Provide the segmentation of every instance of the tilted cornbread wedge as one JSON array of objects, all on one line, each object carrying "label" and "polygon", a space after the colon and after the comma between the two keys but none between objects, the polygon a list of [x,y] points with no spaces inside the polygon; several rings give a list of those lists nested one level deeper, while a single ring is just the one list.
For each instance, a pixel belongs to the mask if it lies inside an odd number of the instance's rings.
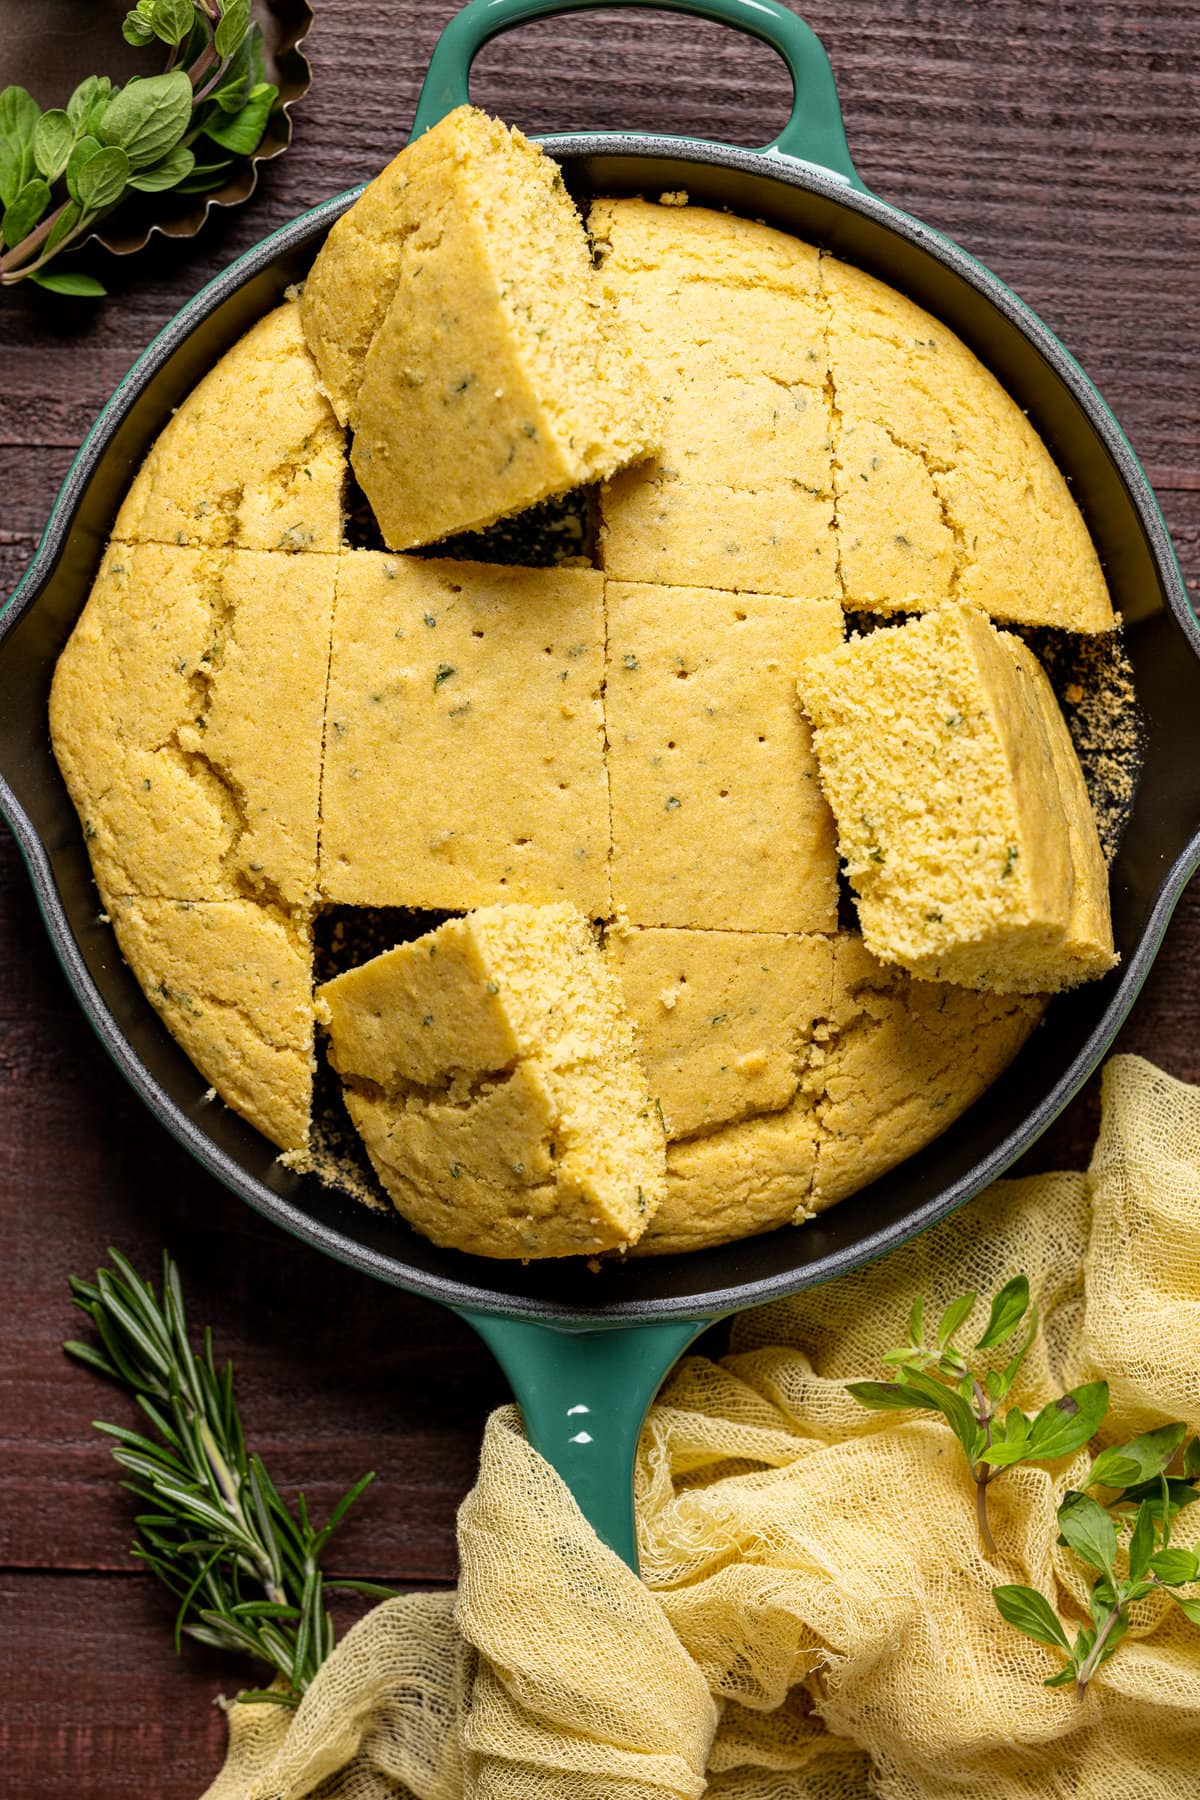
[{"label": "tilted cornbread wedge", "polygon": [[971,605],[942,606],[901,627],[881,629],[804,663],[797,691],[812,725],[822,784],[832,806],[867,949],[921,977],[1003,992],[1051,992],[1096,977],[1112,966],[1114,958],[1104,862],[1078,762],[1048,683],[1031,655]]},{"label": "tilted cornbread wedge", "polygon": [[313,1073],[312,949],[307,922],[247,900],[194,902],[154,899],[117,899],[111,903],[111,919],[122,953],[171,1034],[224,1101],[286,1152],[304,1149],[308,1139]]},{"label": "tilted cornbread wedge", "polygon": [[318,990],[318,1012],[329,1031],[331,1060],[343,1079],[347,1106],[384,1187],[409,1222],[436,1243],[491,1257],[527,1259],[592,1253],[635,1243],[661,1200],[664,1188],[664,1137],[615,982],[583,917],[569,904],[545,906],[501,905],[478,910],[337,977]]},{"label": "tilted cornbread wedge", "polygon": [[553,162],[523,135],[464,105],[402,151],[333,229],[312,270],[301,303],[305,331],[338,416],[354,428],[352,463],[388,546],[399,550],[479,528],[547,497],[612,474],[655,448],[659,425],[646,374],[591,263],[584,227]]},{"label": "tilted cornbread wedge", "polygon": [[[88,602],[56,666],[50,701],[50,722],[55,754],[83,824],[96,879],[106,903],[123,894],[198,902],[256,896],[284,906],[305,905],[315,897],[318,801],[336,557],[246,550],[177,548],[148,543],[110,546]],[[280,730],[282,696],[286,697],[286,730]]]},{"label": "tilted cornbread wedge", "polygon": [[181,404],[155,442],[127,494],[112,532],[116,541],[276,550],[336,552],[342,540],[344,490],[348,474],[345,436],[319,386],[317,368],[307,348],[297,305],[289,302],[267,315],[232,347]]}]

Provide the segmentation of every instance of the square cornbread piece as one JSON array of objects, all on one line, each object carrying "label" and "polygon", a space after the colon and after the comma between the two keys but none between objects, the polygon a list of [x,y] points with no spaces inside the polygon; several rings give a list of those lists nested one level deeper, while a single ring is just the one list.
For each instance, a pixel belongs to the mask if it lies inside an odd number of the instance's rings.
[{"label": "square cornbread piece", "polygon": [[836,587],[836,545],[833,533],[832,431],[817,250],[766,226],[700,208],[659,205],[633,199],[594,202],[589,219],[603,271],[665,403],[662,445],[656,456],[610,481],[601,497],[601,547],[605,570],[618,579],[702,585],[823,597]]},{"label": "square cornbread piece", "polygon": [[322,808],[321,887],[326,899],[345,903],[459,910],[512,898],[536,903],[569,898],[591,917],[609,912],[608,803],[601,704],[604,634],[602,577],[594,571],[451,563],[354,551],[341,559],[328,704]]},{"label": "square cornbread piece", "polygon": [[636,928],[617,924],[606,935],[606,954],[620,981],[651,1090],[660,1105],[668,1140],[683,1139],[757,1113],[777,1111],[792,1102],[799,1088],[815,1026],[830,1015],[833,976],[833,939],[827,936]]},{"label": "square cornbread piece", "polygon": [[345,435],[319,385],[317,368],[306,346],[297,305],[290,303],[273,310],[232,347],[181,404],[155,442],[130,487],[113,529],[114,540],[200,546],[335,552],[342,541],[344,491],[348,472]]},{"label": "square cornbread piece", "polygon": [[336,565],[334,557],[128,544],[109,547],[83,613],[55,669],[49,717],[56,756],[82,821],[97,881],[107,903],[120,894],[193,901],[256,897],[287,905],[306,905],[315,895],[320,761]]},{"label": "square cornbread piece", "polygon": [[805,657],[835,648],[844,634],[839,603],[610,582],[607,587],[608,632],[606,706],[613,840],[613,905],[634,924],[770,932],[829,932],[835,925],[837,865],[832,818],[820,789],[808,727],[794,701],[794,679]]},{"label": "square cornbread piece", "polygon": [[[835,401],[835,452],[839,471],[838,519],[847,606],[867,610],[914,610],[949,594],[974,603],[1001,620],[1093,633],[1113,630],[1114,616],[1101,566],[1081,514],[1048,449],[1014,399],[950,330],[906,297],[859,270],[826,255],[820,273],[828,309],[830,375]],[[935,579],[950,552],[952,539],[957,565],[948,588]],[[871,445],[866,426],[886,434],[895,454]],[[895,530],[910,539],[909,555],[896,557]],[[895,520],[894,530],[873,534],[870,526]],[[847,555],[848,540],[862,539],[858,554]]]},{"label": "square cornbread piece", "polygon": [[435,1242],[485,1256],[526,1259],[592,1253],[636,1242],[663,1196],[665,1151],[662,1128],[646,1087],[617,985],[582,914],[567,904],[545,906],[502,905],[473,912],[328,982],[318,992],[319,1011],[329,1030],[331,1059],[346,1083],[346,1102],[381,1180],[405,1218]]},{"label": "square cornbread piece", "polygon": [[859,918],[868,951],[921,977],[1003,992],[1050,992],[1102,974],[1114,960],[1103,857],[1067,731],[1051,727],[1057,706],[1039,669],[974,607],[952,603],[898,628],[882,629],[804,664],[799,694],[812,726],[823,786],[837,820],[840,849],[859,900]]},{"label": "square cornbread piece", "polygon": [[110,915],[121,951],[170,1033],[225,1102],[285,1151],[302,1151],[308,1141],[313,1073],[312,949],[307,919],[248,901],[191,902],[155,899],[114,899]]},{"label": "square cornbread piece", "polygon": [[340,416],[354,427],[352,463],[388,545],[400,550],[480,528],[546,498],[609,475],[655,448],[659,425],[646,374],[593,268],[584,227],[555,164],[524,137],[471,107],[460,107],[407,147],[332,231],[306,285],[302,306],[305,329]]}]

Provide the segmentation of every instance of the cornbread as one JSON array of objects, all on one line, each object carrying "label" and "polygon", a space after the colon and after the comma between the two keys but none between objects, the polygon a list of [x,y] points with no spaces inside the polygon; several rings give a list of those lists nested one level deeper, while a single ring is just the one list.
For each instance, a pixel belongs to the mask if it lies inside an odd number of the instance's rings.
[{"label": "cornbread", "polygon": [[880,630],[805,663],[798,690],[810,722],[824,790],[832,807],[868,950],[923,977],[1003,992],[1050,992],[1100,975],[1114,963],[1104,862],[1078,763],[1049,686],[1030,654],[994,628],[977,608],[956,602],[900,627]]},{"label": "cornbread", "polygon": [[816,1044],[810,1056],[808,1089],[815,1102],[821,1133],[809,1206],[818,1212],[864,1187],[939,1137],[1004,1071],[1044,1014],[1046,1003],[1041,996],[986,994],[953,985],[914,979],[893,966],[881,965],[857,935],[840,933],[836,943],[833,1003],[825,1045]]},{"label": "cornbread", "polygon": [[603,274],[665,401],[665,419],[659,455],[613,479],[601,496],[601,552],[606,572],[619,579],[823,597],[836,591],[831,415],[818,254],[814,249],[768,227],[699,208],[657,206],[631,199],[596,201],[588,218]]},{"label": "cornbread", "polygon": [[602,707],[604,632],[602,577],[594,571],[459,564],[355,551],[340,559],[327,715],[321,837],[320,891],[329,901],[458,910],[510,899],[538,902],[569,898],[591,917],[607,914],[609,821]]},{"label": "cornbread", "polygon": [[621,986],[651,1090],[660,1105],[668,1139],[685,1138],[758,1113],[775,1112],[789,1104],[798,1091],[815,1023],[830,1016],[833,975],[833,937],[742,932],[642,929],[617,925],[606,936],[606,954]]},{"label": "cornbread", "polygon": [[[667,1193],[635,1254],[664,1254],[716,1245],[805,1220],[870,1183],[939,1137],[999,1076],[1029,1036],[1046,1009],[1042,997],[1002,996],[916,979],[873,958],[858,935],[842,931],[826,942],[832,968],[822,967],[820,982],[794,990],[792,1026],[800,1046],[799,1079],[785,1105],[667,1144]],[[657,1068],[651,1053],[647,1063],[653,1087]],[[689,1071],[703,1080],[701,1056]]]},{"label": "cornbread", "polygon": [[246,900],[203,902],[121,898],[111,902],[111,917],[119,948],[166,1027],[223,1100],[284,1151],[303,1150],[308,1137],[313,1071],[312,951],[306,922]]},{"label": "cornbread", "polygon": [[[50,699],[50,724],[56,757],[83,824],[96,878],[106,904],[119,895],[209,901],[257,895],[289,905],[307,903],[315,893],[319,778],[336,559],[254,551],[180,548],[147,543],[110,546],[89,599],[57,666]],[[280,705],[286,695],[286,730],[281,730]]]},{"label": "cornbread", "polygon": [[[973,602],[1001,620],[1093,633],[1113,630],[1114,618],[1101,566],[1081,515],[1047,448],[1015,401],[954,334],[910,300],[863,272],[826,255],[821,262],[822,287],[828,311],[830,383],[835,400],[834,459],[839,472],[837,512],[846,603],[850,608],[881,611],[921,609],[944,594]],[[896,558],[894,534],[874,541],[862,528],[874,513],[895,517],[911,546],[907,558]],[[902,456],[888,456],[878,469],[871,469],[864,427],[884,432]],[[928,579],[944,569],[948,533],[956,551],[953,577],[945,588]],[[847,556],[846,541],[861,537],[856,554]],[[872,499],[859,490],[873,486],[884,491]]]},{"label": "cornbread", "polygon": [[112,532],[116,541],[277,550],[336,551],[342,541],[343,495],[347,472],[345,437],[318,384],[317,369],[306,347],[297,305],[288,303],[267,315],[230,349],[184,401],[156,440],[126,496]]},{"label": "cornbread", "polygon": [[404,1216],[438,1244],[494,1257],[527,1259],[597,1252],[635,1242],[661,1200],[664,1184],[664,1141],[614,980],[583,917],[570,904],[504,905],[477,910],[334,979],[318,990],[318,1010],[329,1031],[331,1058],[346,1084],[346,1103],[383,1184]]},{"label": "cornbread", "polygon": [[832,821],[819,786],[807,727],[794,702],[794,676],[803,659],[839,645],[844,629],[838,603],[608,582],[606,591],[608,637],[605,703],[612,806],[613,906],[634,924],[770,932],[831,931],[836,923],[836,859]]},{"label": "cornbread", "polygon": [[309,278],[301,305],[305,330],[339,417],[353,427],[352,464],[389,547],[403,549],[476,529],[545,498],[609,475],[655,448],[659,424],[644,370],[592,265],[582,223],[555,164],[521,135],[464,105],[403,150],[331,232]]}]

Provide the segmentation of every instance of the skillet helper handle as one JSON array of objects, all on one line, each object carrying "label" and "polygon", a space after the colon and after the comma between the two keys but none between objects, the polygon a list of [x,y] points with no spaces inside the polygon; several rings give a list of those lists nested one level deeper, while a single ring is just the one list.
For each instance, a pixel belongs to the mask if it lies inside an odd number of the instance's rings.
[{"label": "skillet helper handle", "polygon": [[417,106],[412,135],[417,138],[457,106],[469,103],[469,78],[473,60],[490,38],[532,20],[596,7],[633,6],[679,12],[732,27],[768,43],[785,62],[793,85],[792,115],[778,137],[759,151],[767,158],[787,157],[812,164],[846,181],[853,188],[866,192],[850,158],[835,81],[825,49],[811,28],[778,0],[472,0],[445,27],[434,49]]},{"label": "skillet helper handle", "polygon": [[639,1434],[649,1406],[671,1367],[712,1320],[685,1320],[602,1330],[568,1331],[525,1320],[461,1309],[461,1316],[478,1332],[500,1363],[515,1393],[530,1443],[561,1475],[596,1534],[634,1570],[638,1568],[633,1498],[633,1474]]}]

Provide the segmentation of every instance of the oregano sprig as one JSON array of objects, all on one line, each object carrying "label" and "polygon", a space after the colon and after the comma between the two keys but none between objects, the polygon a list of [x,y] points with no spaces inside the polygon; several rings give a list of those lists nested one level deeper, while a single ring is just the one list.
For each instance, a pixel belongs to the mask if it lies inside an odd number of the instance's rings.
[{"label": "oregano sprig", "polygon": [[28,280],[55,293],[88,297],[104,294],[103,285],[89,274],[52,270],[47,265],[132,194],[161,192],[204,193],[222,185],[236,159],[251,154],[260,143],[279,90],[265,79],[261,29],[250,21],[250,0],[140,0],[124,21],[123,34],[132,45],[160,42],[170,49],[165,70],[116,87],[106,76],[90,76],[80,83],[65,107],[42,111],[24,87],[10,86],[0,93],[0,287]]},{"label": "oregano sprig", "polygon": [[118,1252],[110,1251],[113,1267],[100,1269],[94,1282],[71,1278],[71,1296],[99,1333],[99,1346],[70,1340],[63,1348],[79,1361],[133,1394],[154,1436],[100,1421],[95,1428],[116,1442],[111,1454],[130,1478],[121,1484],[142,1503],[133,1552],[180,1600],[174,1633],[177,1652],[183,1633],[218,1649],[246,1655],[272,1670],[272,1687],[241,1693],[239,1699],[296,1706],[334,1644],[334,1625],[324,1599],[330,1588],[349,1589],[380,1599],[392,1592],[371,1582],[326,1579],[320,1565],[329,1538],[374,1476],[367,1473],[339,1500],[324,1527],[316,1529],[300,1494],[294,1515],[283,1501],[258,1454],[248,1452],[234,1393],[232,1364],[217,1368],[208,1329],[199,1355],[191,1346],[177,1266],[164,1255],[161,1299]]},{"label": "oregano sprig", "polygon": [[[967,1354],[954,1341],[977,1303],[977,1293],[964,1294],[950,1303],[939,1318],[933,1346],[925,1343],[922,1298],[917,1299],[910,1314],[907,1343],[887,1353],[883,1360],[893,1371],[889,1380],[847,1383],[848,1391],[864,1406],[878,1410],[938,1411],[944,1416],[962,1447],[976,1485],[976,1510],[981,1543],[989,1558],[997,1554],[987,1512],[987,1490],[1003,1471],[1018,1464],[1051,1460],[1079,1451],[1093,1436],[1108,1409],[1108,1387],[1103,1381],[1081,1385],[1051,1402],[1031,1419],[1016,1406],[1004,1407],[1037,1330],[1037,1308],[1031,1307],[1028,1278],[1018,1274],[993,1297],[986,1327]],[[1009,1344],[1025,1323],[1025,1335],[1002,1368],[973,1369],[971,1359]]]},{"label": "oregano sprig", "polygon": [[[1040,1591],[1016,1584],[993,1587],[993,1600],[1004,1619],[1026,1635],[1064,1654],[1066,1665],[1044,1683],[1049,1687],[1073,1686],[1083,1695],[1097,1670],[1112,1656],[1128,1630],[1130,1607],[1159,1589],[1192,1622],[1200,1625],[1200,1595],[1178,1592],[1200,1581],[1200,1542],[1189,1548],[1172,1545],[1172,1528],[1180,1513],[1200,1499],[1200,1440],[1194,1437],[1184,1446],[1187,1426],[1175,1422],[1102,1452],[1095,1460],[1082,1490],[1067,1493],[1058,1509],[1059,1544],[1067,1546],[1096,1576],[1088,1596],[1089,1623],[1070,1631]],[[1182,1472],[1172,1476],[1168,1470],[1182,1449]],[[1103,1504],[1092,1495],[1092,1488],[1110,1495]]]}]

